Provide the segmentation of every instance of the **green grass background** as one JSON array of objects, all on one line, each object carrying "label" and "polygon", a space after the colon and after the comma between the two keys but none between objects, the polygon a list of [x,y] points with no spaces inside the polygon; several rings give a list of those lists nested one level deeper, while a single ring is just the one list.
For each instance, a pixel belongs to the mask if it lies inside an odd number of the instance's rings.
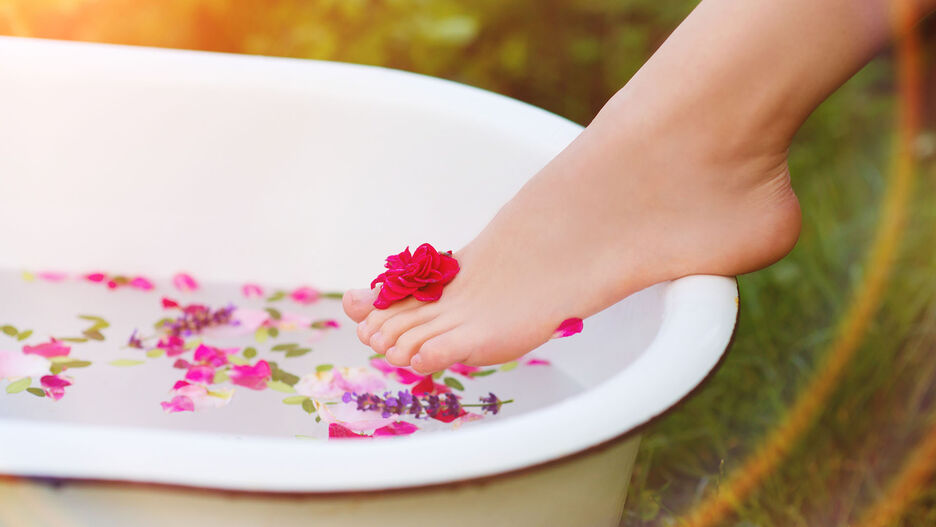
[{"label": "green grass background", "polygon": [[[44,37],[335,60],[389,66],[452,79],[512,96],[585,124],[691,10],[695,2],[675,0],[0,0],[0,34]],[[735,344],[723,366],[698,395],[647,430],[636,468],[623,525],[674,526],[680,514],[718,486],[775,424],[815,368],[864,270],[864,260],[875,229],[891,159],[896,103],[893,59],[886,50],[818,109],[798,134],[790,154],[791,169],[804,214],[803,232],[797,247],[787,258],[767,270],[741,277],[741,317]],[[846,526],[880,495],[921,433],[932,423],[936,372],[936,201],[931,156],[933,137],[926,133],[920,140],[920,170],[898,259],[885,298],[843,380],[816,423],[779,467],[725,524],[739,526]],[[905,526],[936,525],[936,486],[929,484],[900,521]],[[923,24],[928,59],[932,52],[932,24]],[[933,92],[931,62],[927,60],[927,93]],[[924,106],[924,123],[931,122],[932,101]]]}]

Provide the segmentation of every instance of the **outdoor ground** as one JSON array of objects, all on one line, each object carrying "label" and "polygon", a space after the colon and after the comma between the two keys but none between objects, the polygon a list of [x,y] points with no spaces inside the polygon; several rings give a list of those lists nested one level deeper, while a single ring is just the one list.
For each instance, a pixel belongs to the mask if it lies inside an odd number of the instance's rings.
[{"label": "outdoor ground", "polygon": [[[8,34],[325,59],[383,65],[449,78],[519,98],[585,124],[609,96],[624,83],[695,4],[684,0],[382,0],[0,0],[0,34]],[[804,231],[793,254],[765,271],[741,277],[741,318],[734,346],[720,370],[694,398],[647,430],[633,479],[624,526],[676,525],[682,515],[714,493],[781,422],[837,337],[840,319],[854,303],[854,292],[869,270],[866,260],[880,221],[882,202],[893,176],[896,99],[893,53],[884,53],[818,109],[798,136],[791,152],[791,170],[804,213]],[[936,183],[933,160],[936,138],[927,132],[917,140],[918,172],[903,227],[897,230],[900,243],[881,304],[861,332],[862,340],[814,422],[789,442],[791,449],[721,525],[751,526],[850,525],[883,496],[913,448],[936,421]],[[908,489],[922,492],[900,515],[900,526],[936,525],[936,484],[927,478]],[[926,48],[933,50],[933,24],[924,25]],[[924,126],[931,125],[932,100],[923,106]],[[933,81],[932,67],[923,79]]]}]

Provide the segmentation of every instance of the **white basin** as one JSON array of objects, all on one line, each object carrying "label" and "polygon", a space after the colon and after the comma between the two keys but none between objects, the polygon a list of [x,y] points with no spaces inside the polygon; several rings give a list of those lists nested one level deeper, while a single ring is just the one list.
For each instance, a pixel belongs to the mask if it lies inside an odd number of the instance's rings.
[{"label": "white basin", "polygon": [[[4,281],[1,274],[55,270],[74,276],[100,269],[152,276],[158,281],[180,270],[215,283],[311,284],[336,290],[368,284],[388,254],[427,240],[441,249],[458,248],[470,240],[523,183],[582,131],[578,125],[514,100],[451,82],[386,69],[333,63],[9,38],[0,40],[0,324],[39,326],[57,316],[51,305],[58,287],[70,287],[61,305],[108,302],[118,318],[146,307],[131,292],[117,291],[108,299],[90,284]],[[616,525],[620,517],[641,427],[688,396],[715,368],[733,336],[738,304],[736,280],[727,277],[693,276],[650,287],[586,321],[584,333],[548,343],[533,354],[552,363],[550,375],[507,372],[476,380],[518,400],[499,415],[450,431],[433,431],[379,441],[303,441],[289,430],[311,426],[308,416],[259,403],[266,393],[240,395],[206,422],[163,413],[149,393],[147,380],[167,370],[149,362],[135,370],[94,366],[74,373],[75,385],[60,402],[0,392],[0,473],[20,477],[0,485],[0,509],[31,515],[55,514],[97,525],[164,525],[171,521],[259,525],[274,515],[278,526],[315,520],[315,525],[419,525],[442,519],[449,525],[575,525]],[[346,328],[329,337],[329,360],[364,364],[369,354]],[[121,339],[89,344],[98,358],[124,355]],[[109,375],[124,382],[119,398],[100,392]],[[20,349],[17,340],[0,334],[0,350]]]}]

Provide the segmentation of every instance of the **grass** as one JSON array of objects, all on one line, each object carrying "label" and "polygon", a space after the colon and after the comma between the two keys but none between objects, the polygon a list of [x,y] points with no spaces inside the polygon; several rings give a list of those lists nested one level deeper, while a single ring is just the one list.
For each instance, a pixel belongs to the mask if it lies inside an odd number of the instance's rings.
[{"label": "grass", "polygon": [[[804,213],[804,230],[795,251],[774,267],[741,278],[741,315],[736,342],[722,368],[702,392],[647,432],[636,468],[623,525],[676,525],[681,514],[718,486],[726,473],[740,464],[778,420],[813,371],[823,351],[835,334],[836,322],[851,300],[850,292],[864,271],[863,261],[874,232],[890,165],[893,130],[893,99],[869,94],[868,86],[888,87],[893,75],[886,60],[878,60],[824,104],[802,130],[791,153],[791,168]],[[924,159],[889,289],[851,364],[818,420],[761,487],[742,504],[728,525],[749,526],[849,525],[880,496],[910,450],[933,421],[933,398],[936,393],[936,275],[933,271],[936,258],[936,192],[931,161]],[[915,526],[936,524],[936,489],[930,484],[906,511],[900,525]]]}]

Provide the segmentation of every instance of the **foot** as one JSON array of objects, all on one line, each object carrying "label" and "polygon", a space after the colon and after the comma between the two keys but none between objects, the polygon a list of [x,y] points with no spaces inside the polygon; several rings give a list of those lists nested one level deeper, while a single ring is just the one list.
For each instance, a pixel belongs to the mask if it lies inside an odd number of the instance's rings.
[{"label": "foot", "polygon": [[620,93],[567,149],[529,181],[472,242],[455,254],[462,269],[437,302],[425,303],[409,298],[383,310],[373,308],[377,290],[350,290],[344,297],[345,312],[358,323],[358,338],[396,366],[409,366],[423,374],[444,369],[455,363],[485,366],[515,359],[547,341],[561,321],[571,317],[585,318],[650,285],[690,274],[737,275],[765,267],[788,253],[798,237],[800,221],[799,206],[790,186],[785,149],[774,152],[736,141],[727,148],[722,140],[712,144],[713,131],[704,126],[694,129],[674,111],[672,120],[657,114],[652,121],[636,119],[626,93]]}]

